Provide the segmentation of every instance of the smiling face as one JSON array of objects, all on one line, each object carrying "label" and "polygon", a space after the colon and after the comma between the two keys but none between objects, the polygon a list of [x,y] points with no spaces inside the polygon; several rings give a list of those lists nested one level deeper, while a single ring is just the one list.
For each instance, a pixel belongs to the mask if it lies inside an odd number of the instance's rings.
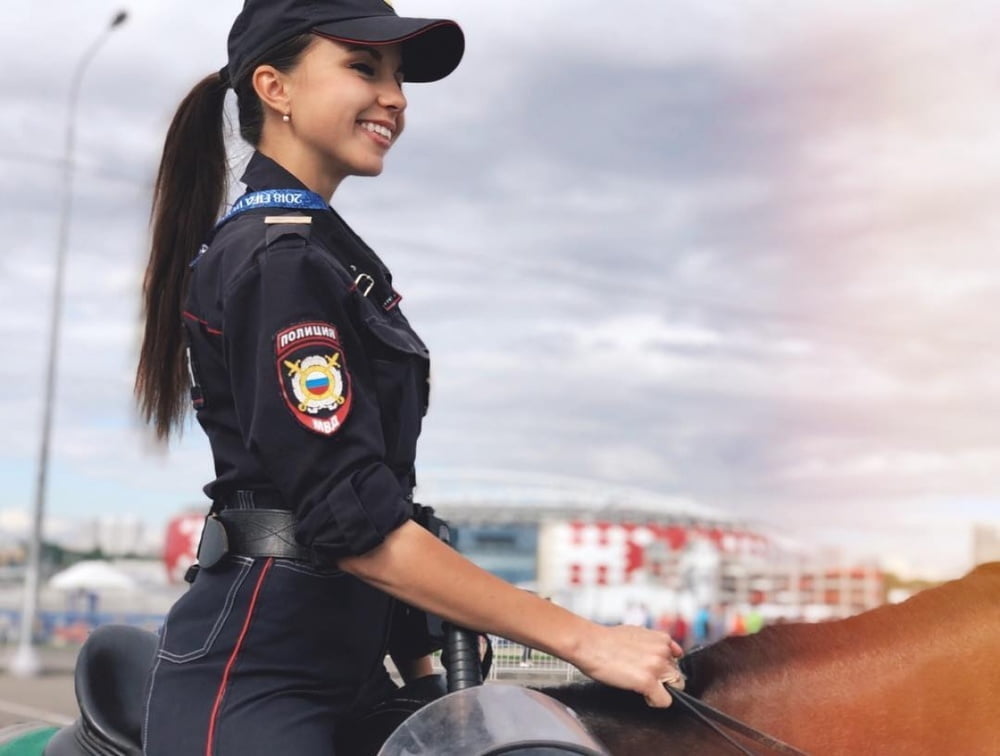
[{"label": "smiling face", "polygon": [[[313,190],[329,196],[341,181],[349,175],[374,176],[382,172],[384,157],[403,129],[406,103],[402,90],[401,45],[367,46],[347,44],[317,36],[294,69],[284,74],[262,65],[254,74],[254,83],[265,107],[265,124],[259,149],[283,165]],[[288,122],[281,120],[284,114],[291,116]]]}]

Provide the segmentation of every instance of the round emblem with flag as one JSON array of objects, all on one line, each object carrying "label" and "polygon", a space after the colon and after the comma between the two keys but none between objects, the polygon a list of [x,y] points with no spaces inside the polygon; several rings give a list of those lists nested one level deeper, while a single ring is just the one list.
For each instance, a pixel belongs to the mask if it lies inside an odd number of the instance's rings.
[{"label": "round emblem with flag", "polygon": [[285,360],[285,367],[293,379],[292,386],[295,397],[299,400],[298,410],[314,415],[325,409],[335,409],[344,403],[344,384],[340,363],[341,355],[339,351],[329,355],[313,354],[295,362]]},{"label": "round emblem with flag", "polygon": [[335,327],[327,323],[309,322],[295,325],[279,332],[275,338],[275,346],[278,374],[285,403],[297,420],[309,430],[324,435],[332,435],[340,428],[349,414],[351,402],[350,381]]}]

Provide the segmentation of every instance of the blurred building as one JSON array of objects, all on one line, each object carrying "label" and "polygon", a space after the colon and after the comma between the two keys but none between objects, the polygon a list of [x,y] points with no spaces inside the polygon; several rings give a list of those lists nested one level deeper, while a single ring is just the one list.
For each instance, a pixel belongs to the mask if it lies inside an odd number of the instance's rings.
[{"label": "blurred building", "polygon": [[96,549],[107,556],[112,557],[143,554],[145,550],[145,530],[143,522],[137,517],[133,515],[105,515],[96,519],[94,525],[94,540]]},{"label": "blurred building", "polygon": [[6,568],[12,565],[22,565],[26,559],[27,549],[23,539],[7,533],[0,532],[0,567]]},{"label": "blurred building", "polygon": [[976,524],[973,529],[973,543],[972,548],[973,564],[981,564],[985,562],[1000,561],[1000,527],[984,524]]},{"label": "blurred building", "polygon": [[196,563],[198,548],[205,520],[205,513],[192,508],[179,513],[168,522],[162,550],[165,570],[168,582],[176,585],[181,584],[189,567]]},{"label": "blurred building", "polygon": [[481,567],[511,583],[532,588],[537,576],[539,547],[537,522],[504,523],[487,523],[486,522],[452,523],[452,543],[459,551],[473,559]]},{"label": "blurred building", "polygon": [[630,605],[645,605],[653,616],[680,615],[691,618],[701,609],[716,612],[748,612],[752,607],[768,620],[819,620],[852,615],[885,603],[885,590],[882,572],[873,565],[844,565],[834,558],[810,554],[795,545],[739,523],[684,521],[661,516],[629,521],[550,519],[541,525],[539,591],[561,598],[561,602],[582,614],[607,622],[620,620]]},{"label": "blurred building", "polygon": [[685,497],[669,497],[631,488],[563,478],[472,473],[452,478],[421,478],[420,500],[435,507],[453,526],[456,547],[477,564],[513,583],[524,585],[583,615],[605,622],[619,622],[631,606],[643,606],[651,616],[679,615],[690,618],[703,608],[719,613],[755,611],[769,619],[818,620],[851,615],[885,603],[885,577],[874,564],[844,564],[835,553],[823,552]]}]

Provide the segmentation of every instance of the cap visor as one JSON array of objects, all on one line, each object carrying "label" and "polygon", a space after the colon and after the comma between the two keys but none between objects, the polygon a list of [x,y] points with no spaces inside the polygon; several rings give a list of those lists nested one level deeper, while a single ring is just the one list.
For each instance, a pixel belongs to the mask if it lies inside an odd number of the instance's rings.
[{"label": "cap visor", "polygon": [[313,28],[313,32],[340,42],[375,45],[402,43],[404,80],[410,82],[430,82],[444,78],[455,70],[462,58],[464,51],[464,33],[454,21],[437,19],[404,18],[392,15],[382,15],[321,24]]}]

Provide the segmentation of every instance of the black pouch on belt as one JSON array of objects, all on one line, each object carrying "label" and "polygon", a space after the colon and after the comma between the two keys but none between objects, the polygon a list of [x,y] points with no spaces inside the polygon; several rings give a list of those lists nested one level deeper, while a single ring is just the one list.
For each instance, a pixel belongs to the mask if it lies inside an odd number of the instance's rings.
[{"label": "black pouch on belt", "polygon": [[216,515],[212,514],[206,518],[203,528],[197,554],[198,566],[204,569],[209,569],[218,564],[229,551],[228,536],[225,528]]}]

